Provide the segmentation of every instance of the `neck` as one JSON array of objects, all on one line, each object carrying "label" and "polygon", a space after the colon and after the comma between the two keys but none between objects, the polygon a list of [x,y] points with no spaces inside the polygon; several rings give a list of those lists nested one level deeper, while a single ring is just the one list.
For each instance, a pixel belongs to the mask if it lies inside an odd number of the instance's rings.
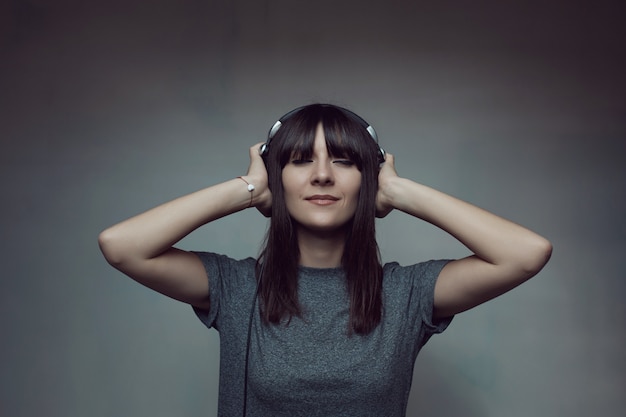
[{"label": "neck", "polygon": [[345,245],[345,232],[338,233],[334,232],[329,234],[311,233],[310,231],[298,230],[298,242],[300,254],[299,265],[316,268],[335,268],[341,266],[342,257]]}]

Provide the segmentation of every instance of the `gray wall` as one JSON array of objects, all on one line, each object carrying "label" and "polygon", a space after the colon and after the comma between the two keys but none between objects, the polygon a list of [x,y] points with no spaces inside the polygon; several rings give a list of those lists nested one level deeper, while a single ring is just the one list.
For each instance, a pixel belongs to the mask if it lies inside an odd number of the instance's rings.
[{"label": "gray wall", "polygon": [[[330,1],[110,1],[104,2],[13,0],[0,5],[1,251],[0,415],[7,416],[215,416],[217,395],[218,337],[197,322],[189,307],[142,288],[107,265],[97,249],[96,236],[107,226],[168,199],[246,173],[248,147],[262,140],[273,121],[291,108],[314,101],[334,102],[357,111],[377,128],[383,146],[396,155],[399,173],[467,200],[541,232],[554,242],[554,258],[538,276],[514,291],[457,317],[447,332],[432,339],[417,360],[409,416],[621,416],[626,405],[625,303],[626,231],[624,186],[626,134],[625,36],[618,2],[564,2]],[[378,222],[383,259],[409,263],[431,258],[463,256],[468,252],[445,233],[399,212]],[[235,257],[255,256],[267,223],[254,209],[218,221],[187,237],[182,247],[223,252]]]}]

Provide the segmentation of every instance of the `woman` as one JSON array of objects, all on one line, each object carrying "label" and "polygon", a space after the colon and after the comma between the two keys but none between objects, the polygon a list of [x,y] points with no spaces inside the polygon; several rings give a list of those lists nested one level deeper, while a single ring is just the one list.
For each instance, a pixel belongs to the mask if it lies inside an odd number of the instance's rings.
[{"label": "woman", "polygon": [[[397,175],[392,154],[385,154],[377,145],[375,132],[362,118],[338,106],[314,104],[289,112],[272,128],[268,142],[251,147],[248,174],[164,204],[103,231],[98,240],[107,260],[126,275],[155,290],[193,306],[201,321],[220,332],[221,356],[219,414],[226,416],[401,416],[405,415],[416,355],[432,334],[443,331],[455,315],[510,290],[539,272],[551,256],[551,244],[539,235],[477,207]],[[381,266],[375,238],[375,216],[383,217],[395,208],[449,232],[472,251],[473,255],[459,260],[424,262],[404,267],[392,262]],[[235,260],[223,255],[182,251],[173,247],[184,236],[208,222],[253,206],[272,219],[258,263],[255,259]]]}]

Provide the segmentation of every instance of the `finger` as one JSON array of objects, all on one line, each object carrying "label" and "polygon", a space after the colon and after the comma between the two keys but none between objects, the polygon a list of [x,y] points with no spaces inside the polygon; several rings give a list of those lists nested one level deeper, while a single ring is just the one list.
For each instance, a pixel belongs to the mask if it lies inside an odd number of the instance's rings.
[{"label": "finger", "polygon": [[248,170],[248,174],[251,174],[253,172],[258,172],[265,169],[264,162],[260,154],[260,148],[263,144],[262,142],[254,145],[249,149],[250,164]]},{"label": "finger", "polygon": [[395,158],[393,154],[387,152],[385,161],[381,167],[381,171],[383,171],[386,173],[392,172],[397,174],[395,166]]},{"label": "finger", "polygon": [[261,159],[260,150],[261,146],[264,145],[264,142],[259,142],[254,145],[249,149],[250,157],[251,161],[257,159]]}]

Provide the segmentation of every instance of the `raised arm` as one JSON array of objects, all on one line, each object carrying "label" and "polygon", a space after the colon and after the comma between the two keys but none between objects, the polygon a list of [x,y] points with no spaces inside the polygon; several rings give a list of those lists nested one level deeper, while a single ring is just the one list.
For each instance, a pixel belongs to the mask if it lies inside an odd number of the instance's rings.
[{"label": "raised arm", "polygon": [[379,216],[383,216],[393,209],[397,209],[426,221],[448,232],[466,246],[474,255],[450,262],[442,270],[435,286],[434,312],[436,317],[446,317],[469,309],[506,292],[527,280],[539,272],[550,258],[552,248],[551,243],[541,236],[521,226],[468,203],[428,187],[398,176],[395,171],[393,156],[388,154],[379,176],[379,191],[377,201]]},{"label": "raised arm", "polygon": [[258,144],[250,149],[251,162],[245,180],[256,187],[250,194],[245,183],[239,177],[173,200],[117,224],[101,232],[98,239],[100,247],[107,261],[114,267],[145,286],[178,300],[203,308],[209,308],[209,291],[206,273],[200,260],[194,254],[172,247],[181,239],[204,224],[254,205],[262,211],[268,211],[271,204],[271,194],[267,186],[267,176],[263,162],[258,153]]}]

